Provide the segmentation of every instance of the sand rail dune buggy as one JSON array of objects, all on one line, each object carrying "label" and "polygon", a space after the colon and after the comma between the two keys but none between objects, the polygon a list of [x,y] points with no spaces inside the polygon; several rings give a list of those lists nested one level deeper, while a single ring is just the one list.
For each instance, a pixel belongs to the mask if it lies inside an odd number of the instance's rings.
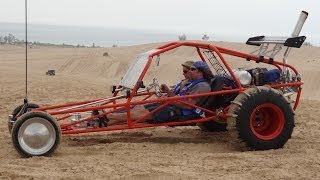
[{"label": "sand rail dune buggy", "polygon": [[[281,148],[291,136],[294,126],[294,112],[299,102],[302,84],[300,75],[296,69],[287,63],[287,58],[290,48],[294,47],[299,48],[305,40],[305,36],[298,36],[307,14],[303,12],[292,37],[276,38],[261,36],[249,38],[246,44],[258,46],[258,50],[250,54],[219,47],[207,42],[194,42],[186,41],[172,42],[138,55],[133,62],[121,80],[118,86],[112,86],[113,97],[43,107],[27,102],[17,107],[9,117],[8,126],[11,133],[14,148],[24,157],[48,155],[54,152],[61,140],[61,134],[72,134],[142,128],[161,126],[170,126],[196,124],[203,130],[210,131],[220,131],[227,126],[229,132],[238,142],[240,146],[244,146],[256,150],[263,150]],[[151,63],[159,63],[159,55],[180,47],[188,47],[195,50],[201,60],[208,63],[212,71],[217,75],[209,82],[213,91],[206,93],[171,97],[153,98],[163,94],[159,89],[159,84],[155,78],[150,85],[145,86],[143,81]],[[201,109],[206,115],[201,117],[182,121],[178,119],[163,123],[153,124],[145,122],[145,118],[174,102],[179,102],[191,107]],[[143,115],[137,120],[131,120],[131,110],[133,106],[150,103],[162,103],[159,107],[153,110],[148,114]],[[236,57],[245,62],[253,62],[255,68],[245,69],[232,69],[224,55]],[[109,125],[106,116],[111,113],[116,113],[121,111],[127,113],[126,124]],[[273,59],[283,46],[287,48],[282,63]],[[184,98],[197,98],[206,97],[200,104],[193,105],[182,100]],[[269,69],[256,67],[261,64],[268,64]]]}]

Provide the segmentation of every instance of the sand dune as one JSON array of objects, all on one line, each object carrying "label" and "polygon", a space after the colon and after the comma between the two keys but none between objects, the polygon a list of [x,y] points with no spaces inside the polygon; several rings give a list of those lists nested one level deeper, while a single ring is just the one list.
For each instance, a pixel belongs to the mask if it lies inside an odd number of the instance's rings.
[{"label": "sand dune", "polygon": [[[296,126],[292,137],[283,149],[265,151],[239,152],[231,143],[228,133],[209,133],[201,132],[197,127],[157,128],[68,136],[64,136],[60,147],[53,157],[37,157],[26,159],[21,159],[12,146],[11,138],[6,125],[7,116],[24,99],[25,83],[24,47],[0,46],[0,163],[0,179],[168,179],[319,179],[320,159],[320,143],[319,139],[320,129],[319,117],[320,95],[319,87],[320,83],[320,52],[318,47],[304,46],[300,49],[293,49],[288,61],[297,68],[301,74],[304,82],[302,100],[296,112]],[[109,86],[118,83],[128,67],[130,62],[137,54],[155,48],[161,44],[148,44],[130,47],[108,48],[55,48],[35,47],[29,50],[29,81],[28,88],[30,101],[43,105],[55,104],[84,99],[82,100],[110,96]],[[198,59],[197,54],[191,48],[182,48],[161,56],[160,67],[152,66],[146,81],[151,80],[153,76],[159,76],[160,82],[173,83],[182,78],[179,66],[183,61],[188,60]],[[240,51],[251,52],[254,48],[237,43],[225,43],[221,42],[215,44]],[[248,68],[252,65],[226,56],[232,62],[232,66]],[[56,76],[44,76],[47,69],[56,69]],[[106,51],[110,56],[102,56]]]}]

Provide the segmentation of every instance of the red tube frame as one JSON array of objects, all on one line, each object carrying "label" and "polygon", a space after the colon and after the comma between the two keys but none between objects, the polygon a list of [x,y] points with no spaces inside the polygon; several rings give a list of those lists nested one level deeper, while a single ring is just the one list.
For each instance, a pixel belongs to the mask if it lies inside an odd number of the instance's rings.
[{"label": "red tube frame", "polygon": [[[105,131],[120,130],[138,128],[163,126],[174,125],[178,125],[203,122],[213,120],[215,119],[216,115],[215,111],[210,110],[181,101],[182,98],[192,98],[233,93],[238,93],[245,90],[247,88],[242,87],[239,81],[224,58],[222,54],[225,54],[242,58],[247,61],[257,61],[260,57],[224,48],[208,43],[184,41],[178,42],[171,42],[157,48],[154,52],[149,55],[148,61],[141,74],[138,81],[142,81],[152,62],[153,57],[182,46],[195,47],[201,59],[205,61],[200,49],[206,49],[215,52],[219,57],[221,61],[237,84],[238,88],[236,89],[219,91],[200,94],[189,95],[182,97],[171,97],[149,100],[154,93],[149,91],[145,93],[138,93],[137,91],[139,87],[135,85],[130,96],[124,103],[116,103],[118,91],[113,94],[114,99],[111,100],[99,106],[77,108],[74,106],[85,106],[90,103],[96,103],[104,99],[99,99],[87,101],[69,103],[65,104],[36,108],[35,110],[41,111],[46,111],[53,116],[60,115],[64,116],[56,119],[60,121],[72,116],[68,113],[83,112],[95,110],[111,109],[113,110],[86,118],[76,122],[71,123],[61,124],[62,134],[74,134],[81,133]],[[180,122],[171,122],[159,124],[146,124],[141,122],[145,121],[146,117],[159,110],[174,101],[177,101],[185,104],[191,107],[196,107],[206,112],[208,117]],[[94,120],[94,119],[123,109],[127,109],[127,124],[121,125],[113,125],[109,127],[95,128],[73,129],[72,126],[86,121]],[[156,102],[163,102],[164,104],[148,114],[144,115],[139,119],[135,121],[132,121],[130,111],[130,107],[140,104],[154,103]],[[272,88],[281,88],[289,86],[294,86],[298,87],[298,90],[295,103],[293,109],[295,110],[299,102],[303,83],[301,82],[294,82],[292,83],[287,83],[271,85]],[[276,61],[273,61],[272,65],[273,65],[280,70],[282,66],[290,68],[298,76],[298,71],[293,66]],[[146,96],[141,100],[133,101],[133,97]],[[219,117],[226,117],[227,110],[229,106],[223,110],[223,114]],[[268,63],[270,59],[263,58],[262,63]],[[64,110],[59,108],[73,107],[72,109]],[[122,96],[118,99],[124,99]],[[122,86],[118,86],[119,89]]]}]

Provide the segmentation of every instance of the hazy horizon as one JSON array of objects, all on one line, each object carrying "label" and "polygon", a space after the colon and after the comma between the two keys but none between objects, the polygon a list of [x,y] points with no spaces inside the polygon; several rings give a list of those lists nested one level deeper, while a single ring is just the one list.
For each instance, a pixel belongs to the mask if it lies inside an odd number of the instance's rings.
[{"label": "hazy horizon", "polygon": [[[119,0],[115,1],[111,0],[70,0],[66,1],[62,0],[28,0],[27,8],[28,10],[28,23],[30,26],[30,34],[31,39],[35,39],[40,38],[45,40],[56,41],[66,40],[76,43],[78,42],[87,44],[91,40],[98,40],[97,44],[110,44],[105,42],[109,39],[113,41],[120,41],[115,43],[127,44],[159,41],[176,40],[178,35],[186,34],[188,39],[200,39],[203,34],[208,34],[212,40],[223,41],[230,41],[243,42],[249,37],[261,35],[272,36],[290,36],[302,10],[310,13],[300,34],[307,36],[307,41],[316,44],[320,44],[319,22],[320,16],[320,1],[312,0],[305,1],[297,0],[244,0],[240,1],[234,0],[215,1],[209,0],[189,0],[183,1],[161,0],[141,0],[135,1]],[[25,1],[17,0],[11,0],[1,2],[0,22],[13,23],[24,23],[25,19]],[[115,37],[104,34],[103,32],[110,30]],[[90,38],[85,32],[91,33]],[[46,37],[51,35],[56,37],[54,38]],[[36,27],[31,27],[33,23]],[[2,24],[0,30],[4,28]],[[49,25],[52,29],[48,30]]]},{"label": "hazy horizon", "polygon": [[[121,46],[136,45],[141,44],[162,42],[178,40],[179,35],[185,34],[188,40],[200,40],[204,34],[188,33],[181,32],[180,34],[172,32],[165,32],[142,29],[118,28],[92,27],[71,26],[36,24],[28,24],[28,41],[31,42],[38,41],[44,43],[63,44],[61,43],[76,45],[84,45],[89,46],[95,43],[96,46],[111,46],[114,44]],[[8,35],[10,33],[21,40],[25,40],[25,25],[22,23],[6,23],[0,22],[1,29],[0,30],[0,36]],[[211,41],[245,42],[247,38],[239,36],[225,36],[221,35],[207,34]]]},{"label": "hazy horizon", "polygon": [[[196,33],[187,33],[183,32],[179,33],[144,29],[124,28],[101,27],[87,26],[73,26],[59,25],[37,24],[28,24],[28,41],[31,42],[38,41],[42,43],[62,44],[62,43],[74,45],[83,45],[90,46],[94,43],[97,46],[109,47],[115,44],[119,46],[125,46],[159,42],[174,41],[178,40],[179,35],[185,34],[188,40],[200,40],[204,34]],[[0,22],[0,36],[4,36],[10,33],[21,40],[25,40],[25,25],[22,23],[16,23]],[[259,34],[244,36],[237,35],[207,34],[211,41],[217,41],[234,42],[245,43],[248,38],[254,36],[263,35],[265,34]],[[320,44],[320,37],[307,37],[306,43],[307,42],[317,46]]]}]

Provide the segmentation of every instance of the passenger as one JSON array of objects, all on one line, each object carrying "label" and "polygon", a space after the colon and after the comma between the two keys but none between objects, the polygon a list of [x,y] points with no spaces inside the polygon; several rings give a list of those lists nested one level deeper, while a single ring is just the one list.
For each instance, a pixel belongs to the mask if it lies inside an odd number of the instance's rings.
[{"label": "passenger", "polygon": [[179,83],[172,87],[173,88],[169,91],[166,90],[170,89],[165,87],[163,92],[168,94],[169,97],[173,96],[178,95],[183,88],[187,85],[191,83],[192,81],[190,77],[190,67],[193,65],[194,61],[187,61],[182,64],[181,63],[183,70],[183,76],[186,78],[182,80]]},{"label": "passenger", "polygon": [[[211,88],[208,82],[209,82],[213,75],[210,69],[206,63],[202,61],[197,61],[192,64],[189,71],[190,75],[190,79],[192,82],[182,88],[178,96],[181,96],[195,94],[210,92]],[[162,123],[174,120],[183,120],[191,118],[198,118],[204,113],[198,110],[183,103],[179,102],[174,102],[169,105],[167,105],[153,114],[147,118],[148,122],[153,123]],[[139,105],[135,106],[130,112],[131,118],[132,120],[136,120],[142,117],[143,115],[148,113],[160,106],[160,102],[159,104]],[[123,123],[127,121],[127,112],[123,113],[117,113],[109,114],[108,117],[109,121],[108,125]],[[183,100],[184,101],[191,104],[195,104],[202,98],[188,98]],[[161,85],[161,89],[164,93],[171,90],[165,85]]]}]

